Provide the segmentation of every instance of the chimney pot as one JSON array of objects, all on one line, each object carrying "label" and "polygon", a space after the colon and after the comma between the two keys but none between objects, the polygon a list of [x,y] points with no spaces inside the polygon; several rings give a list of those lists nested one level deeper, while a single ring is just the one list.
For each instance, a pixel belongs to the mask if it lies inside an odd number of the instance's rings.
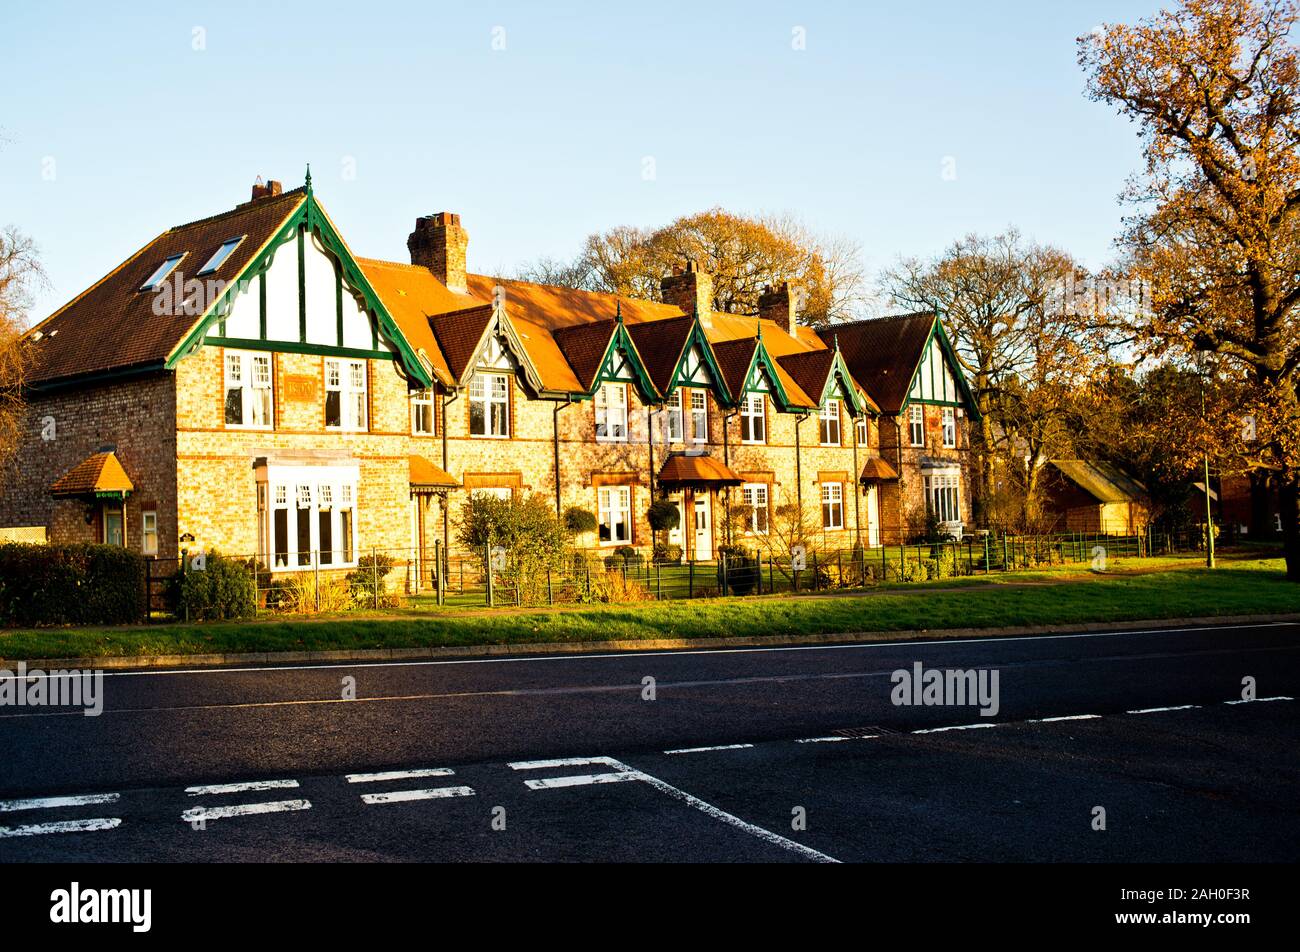
[{"label": "chimney pot", "polygon": [[791,336],[795,336],[798,324],[797,293],[793,293],[789,282],[783,281],[776,286],[769,285],[758,298],[759,319],[772,320],[780,328]]},{"label": "chimney pot", "polygon": [[264,183],[260,175],[252,187],[251,197],[250,201],[254,202],[266,198],[274,197],[282,194],[282,182],[274,180]]},{"label": "chimney pot", "polygon": [[672,274],[661,279],[661,296],[665,303],[675,305],[686,315],[698,314],[701,323],[706,327],[711,326],[711,318],[713,306],[713,281],[711,275],[698,270],[695,260],[687,260],[684,267],[674,266]]}]

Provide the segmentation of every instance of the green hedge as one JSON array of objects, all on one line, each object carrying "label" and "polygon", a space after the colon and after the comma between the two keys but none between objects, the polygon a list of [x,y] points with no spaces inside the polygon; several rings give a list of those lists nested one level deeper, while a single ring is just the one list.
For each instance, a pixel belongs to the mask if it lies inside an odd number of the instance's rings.
[{"label": "green hedge", "polygon": [[200,571],[186,565],[180,582],[179,609],[182,618],[193,620],[219,620],[249,618],[256,614],[257,591],[253,571],[244,564],[224,557],[213,550],[205,555],[206,567]]},{"label": "green hedge", "polygon": [[145,571],[142,556],[118,546],[81,544],[47,545],[0,543],[0,625],[25,627],[76,624],[121,624],[139,621],[143,617],[145,600]]}]

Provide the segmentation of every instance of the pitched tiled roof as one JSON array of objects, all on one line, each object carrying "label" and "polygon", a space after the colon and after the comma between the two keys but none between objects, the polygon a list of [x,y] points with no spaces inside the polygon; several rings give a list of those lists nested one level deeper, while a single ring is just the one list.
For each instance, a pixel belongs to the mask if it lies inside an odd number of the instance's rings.
[{"label": "pitched tiled roof", "polygon": [[612,320],[602,320],[594,322],[557,328],[553,333],[556,344],[585,390],[591,389],[600,370],[601,362],[609,346],[610,340],[617,327],[617,322]]},{"label": "pitched tiled roof", "polygon": [[128,493],[134,490],[134,486],[114,452],[105,450],[93,454],[55,481],[50,488],[50,493],[55,496],[93,495],[97,493]]},{"label": "pitched tiled roof", "polygon": [[455,380],[463,380],[483,334],[494,313],[492,304],[478,304],[465,309],[435,314],[429,318],[449,368]]},{"label": "pitched tiled roof", "polygon": [[658,478],[661,484],[686,484],[739,485],[744,481],[740,476],[714,457],[707,455],[680,453],[673,453],[665,461]]},{"label": "pitched tiled roof", "polygon": [[162,364],[198,320],[197,315],[185,314],[178,301],[172,314],[158,315],[152,312],[156,293],[139,289],[165,259],[178,254],[185,255],[173,273],[192,279],[224,241],[245,235],[244,240],[210,277],[229,281],[247,265],[306,197],[302,188],[240,206],[223,214],[171,228],[146,245],[86,291],[28,332],[24,339],[31,361],[29,383],[40,384],[70,377]]},{"label": "pitched tiled roof", "polygon": [[520,317],[540,326],[552,329],[604,320],[613,320],[620,305],[624,322],[630,324],[678,316],[682,312],[675,306],[605,293],[565,288],[491,276],[470,274],[467,279],[469,293],[482,300],[492,301],[499,286],[503,291],[505,308],[512,317]]},{"label": "pitched tiled roof", "polygon": [[679,315],[647,323],[629,324],[627,329],[653,383],[660,393],[666,393],[694,324],[692,317]]},{"label": "pitched tiled roof", "polygon": [[834,351],[827,349],[785,355],[777,359],[777,364],[789,374],[803,391],[818,405],[825,388],[834,360]]},{"label": "pitched tiled roof", "polygon": [[444,384],[453,384],[454,376],[429,323],[429,316],[481,306],[477,299],[450,291],[425,267],[356,257],[357,263],[412,347],[427,357],[437,379]]},{"label": "pitched tiled roof", "polygon": [[819,329],[818,333],[828,344],[837,339],[844,360],[855,378],[875,400],[885,413],[898,414],[907,397],[912,375],[919,362],[936,319],[934,313],[918,313],[878,319],[836,324]]},{"label": "pitched tiled roof", "polygon": [[757,338],[751,337],[713,343],[714,354],[728,389],[733,395],[741,395],[758,343]]},{"label": "pitched tiled roof", "polygon": [[1051,464],[1068,479],[1102,503],[1139,502],[1147,496],[1147,489],[1144,484],[1110,463],[1099,461],[1052,459]]},{"label": "pitched tiled roof", "polygon": [[860,475],[860,480],[868,482],[891,481],[899,479],[899,475],[892,465],[880,458],[874,457],[867,460]]}]

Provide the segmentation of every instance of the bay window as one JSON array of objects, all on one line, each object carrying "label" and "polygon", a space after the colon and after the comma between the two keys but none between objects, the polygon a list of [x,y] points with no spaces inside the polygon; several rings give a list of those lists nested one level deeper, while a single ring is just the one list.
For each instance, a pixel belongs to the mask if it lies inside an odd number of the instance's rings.
[{"label": "bay window", "polygon": [[224,422],[230,427],[269,428],[272,424],[272,393],[271,354],[228,351],[225,353],[224,386],[225,399]]},{"label": "bay window", "polygon": [[741,427],[742,443],[766,443],[765,414],[766,403],[764,393],[748,393],[746,397],[741,416]]},{"label": "bay window", "polygon": [[357,556],[355,542],[356,522],[355,499],[358,470],[355,466],[270,466],[259,470],[257,492],[259,524],[259,559],[274,571],[303,570],[319,565],[323,567],[350,567],[355,565]]},{"label": "bay window", "polygon": [[935,473],[924,477],[923,483],[927,509],[940,523],[955,523],[961,521],[959,490],[959,473]]},{"label": "bay window", "polygon": [[327,358],[325,362],[325,424],[327,429],[335,429],[361,431],[367,429],[367,378],[365,361]]},{"label": "bay window", "polygon": [[625,384],[605,383],[597,391],[595,399],[596,440],[604,442],[626,442],[628,438],[628,421],[627,388]]},{"label": "bay window", "polygon": [[510,389],[510,379],[508,375],[495,373],[475,373],[470,383],[470,436],[492,438],[508,438],[510,434],[509,405]]},{"label": "bay window", "polygon": [[614,545],[629,544],[631,540],[631,487],[612,486],[598,488],[598,507],[599,541],[601,545]]}]

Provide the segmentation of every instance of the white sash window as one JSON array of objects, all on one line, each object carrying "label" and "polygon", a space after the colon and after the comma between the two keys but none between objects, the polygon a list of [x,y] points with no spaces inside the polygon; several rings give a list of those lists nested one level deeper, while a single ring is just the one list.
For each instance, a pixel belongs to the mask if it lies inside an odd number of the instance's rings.
[{"label": "white sash window", "polygon": [[325,362],[325,424],[327,429],[362,431],[367,430],[367,378],[365,361],[327,358]]},{"label": "white sash window", "polygon": [[270,428],[272,424],[272,397],[271,354],[227,351],[225,355],[224,389],[225,395],[224,421],[227,427]]},{"label": "white sash window", "polygon": [[603,442],[626,442],[628,438],[628,421],[627,388],[625,384],[611,383],[604,383],[596,393],[595,403],[596,440]]},{"label": "white sash window", "polygon": [[765,396],[761,393],[748,393],[746,397],[741,416],[741,428],[742,442],[760,444],[766,442],[765,414]]}]

